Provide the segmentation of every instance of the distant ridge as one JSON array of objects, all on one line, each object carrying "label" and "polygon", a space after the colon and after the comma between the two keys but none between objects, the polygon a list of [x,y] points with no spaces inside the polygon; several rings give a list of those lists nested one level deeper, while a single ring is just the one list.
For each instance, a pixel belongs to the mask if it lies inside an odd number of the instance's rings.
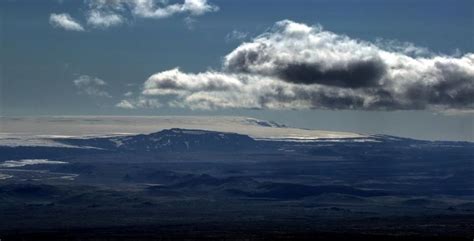
[{"label": "distant ridge", "polygon": [[154,133],[146,135],[140,135],[128,137],[118,137],[113,139],[123,148],[127,149],[151,151],[152,150],[162,150],[175,152],[178,151],[214,151],[218,150],[227,151],[234,151],[252,148],[256,145],[256,141],[248,136],[234,133],[228,133],[212,131],[191,129],[171,128],[173,129],[164,130]]},{"label": "distant ridge", "polygon": [[149,134],[145,134],[125,136],[98,138],[85,138],[75,139],[71,138],[65,139],[57,139],[55,140],[69,145],[84,146],[92,146],[100,148],[112,150],[113,149],[129,151],[143,151],[148,152],[152,151],[169,152],[222,151],[239,151],[249,149],[254,149],[257,145],[257,141],[246,135],[224,132],[220,132],[204,130],[190,129],[172,128]]}]

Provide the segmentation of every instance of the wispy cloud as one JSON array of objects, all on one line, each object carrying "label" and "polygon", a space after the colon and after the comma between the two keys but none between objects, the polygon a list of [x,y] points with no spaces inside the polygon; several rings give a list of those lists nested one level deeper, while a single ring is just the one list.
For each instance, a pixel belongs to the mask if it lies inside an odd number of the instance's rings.
[{"label": "wispy cloud", "polygon": [[125,19],[120,15],[113,13],[109,13],[101,11],[97,11],[93,10],[88,13],[87,20],[87,24],[94,27],[99,28],[108,28],[110,27],[119,25],[125,22]]},{"label": "wispy cloud", "polygon": [[454,56],[435,54],[411,44],[400,44],[396,42],[373,43],[352,38],[325,30],[320,26],[311,26],[286,20],[275,23],[273,28],[250,41],[242,44],[224,57],[221,70],[198,73],[185,73],[177,68],[157,73],[151,76],[145,81],[139,99],[127,99],[128,103],[136,108],[140,108],[140,103],[156,101],[161,106],[181,107],[195,109],[238,108],[275,109],[346,109],[369,110],[412,110],[416,109],[441,110],[474,110],[474,53],[469,53],[459,56]]},{"label": "wispy cloud", "polygon": [[184,18],[184,20],[183,20],[188,29],[192,30],[194,29],[197,22],[197,20],[195,18],[191,17],[187,16],[189,17]]},{"label": "wispy cloud", "polygon": [[147,18],[164,18],[169,17],[176,14],[182,13],[197,16],[210,12],[218,11],[220,9],[216,6],[208,3],[207,0],[186,0],[181,4],[167,4],[167,1],[142,0],[133,0],[129,1],[123,1],[124,3],[129,5],[132,10],[132,13],[137,16]]},{"label": "wispy cloud", "polygon": [[127,100],[122,100],[122,101],[116,104],[116,108],[117,107],[125,109],[134,109],[137,107],[135,105],[131,103]]},{"label": "wispy cloud", "polygon": [[[203,15],[207,13],[218,11],[219,7],[210,3],[206,0],[184,0],[184,2],[171,4],[163,0],[85,0],[86,16],[86,24],[94,28],[104,29],[115,26],[118,26],[124,23],[133,21],[134,18],[140,18],[159,19],[171,17],[178,14],[185,15],[185,22],[188,27],[192,26],[195,22],[195,17]],[[55,26],[60,26],[68,30],[84,31],[84,29],[79,22],[71,18],[67,13],[62,14],[51,14],[50,22]]]},{"label": "wispy cloud", "polygon": [[138,99],[130,100],[123,100],[116,104],[116,108],[117,107],[125,109],[130,109],[143,108],[147,109],[152,108],[158,108],[162,107],[162,105],[159,100],[140,97],[136,98]]},{"label": "wispy cloud", "polygon": [[111,95],[106,91],[102,88],[108,84],[103,80],[96,77],[94,77],[86,75],[83,75],[73,81],[74,86],[77,88],[79,93],[82,94],[90,96],[101,97],[109,97],[110,99]]},{"label": "wispy cloud", "polygon": [[66,30],[73,31],[84,31],[84,29],[81,24],[80,24],[68,14],[66,13],[56,14],[54,13],[50,15],[49,21],[52,26]]},{"label": "wispy cloud", "polygon": [[226,42],[241,41],[245,40],[248,37],[249,33],[236,30],[233,30],[233,31],[227,34],[225,38]]}]

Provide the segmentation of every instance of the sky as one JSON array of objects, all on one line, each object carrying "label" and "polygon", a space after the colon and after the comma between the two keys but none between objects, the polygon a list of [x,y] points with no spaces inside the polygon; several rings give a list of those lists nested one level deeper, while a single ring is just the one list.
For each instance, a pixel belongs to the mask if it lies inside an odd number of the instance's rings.
[{"label": "sky", "polygon": [[0,116],[76,115],[228,115],[249,116],[277,121],[295,127],[364,133],[390,134],[425,139],[460,140],[474,140],[474,2],[470,0],[439,1],[435,0],[239,0],[179,0],[174,1],[132,0],[1,0],[0,5]]}]

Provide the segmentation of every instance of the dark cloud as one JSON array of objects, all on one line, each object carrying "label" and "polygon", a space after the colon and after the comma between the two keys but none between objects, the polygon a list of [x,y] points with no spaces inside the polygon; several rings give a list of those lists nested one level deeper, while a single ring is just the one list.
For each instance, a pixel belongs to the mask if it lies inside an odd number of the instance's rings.
[{"label": "dark cloud", "polygon": [[372,87],[378,85],[380,80],[386,72],[385,65],[379,61],[371,60],[373,61],[364,61],[349,63],[345,66],[334,67],[326,70],[319,64],[314,64],[298,63],[290,64],[277,71],[278,75],[282,80],[298,84],[317,84],[350,88],[355,88]]}]

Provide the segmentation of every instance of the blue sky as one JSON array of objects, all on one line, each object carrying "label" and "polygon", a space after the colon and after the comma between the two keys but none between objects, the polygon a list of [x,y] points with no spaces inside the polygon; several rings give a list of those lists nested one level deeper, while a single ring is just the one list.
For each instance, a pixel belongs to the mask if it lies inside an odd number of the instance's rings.
[{"label": "blue sky", "polygon": [[[438,111],[428,108],[377,110],[355,108],[351,110],[327,108],[323,106],[298,110],[264,108],[257,110],[240,105],[236,108],[215,108],[208,110],[163,106],[156,108],[140,108],[128,109],[120,108],[115,105],[126,98],[123,94],[130,92],[136,96],[144,83],[151,75],[179,67],[184,74],[203,72],[210,70],[222,71],[223,58],[245,42],[252,42],[254,38],[265,32],[279,21],[286,19],[309,26],[320,24],[327,31],[374,43],[380,39],[411,43],[428,49],[432,55],[460,56],[474,52],[474,30],[473,2],[460,0],[449,1],[367,0],[294,0],[290,1],[274,0],[244,0],[240,1],[210,0],[206,3],[219,8],[196,16],[189,12],[180,12],[168,17],[156,19],[120,12],[127,22],[107,28],[96,28],[86,23],[86,15],[90,9],[85,1],[64,1],[7,0],[0,2],[1,19],[0,48],[1,64],[0,115],[17,115],[248,115],[266,119],[271,119],[300,127],[363,132],[396,134],[429,139],[450,139],[473,140],[473,115],[463,113],[471,110],[472,100],[462,107],[462,113]],[[84,27],[84,31],[68,31],[51,23],[50,16],[54,14],[66,13]],[[228,39],[233,30],[240,34],[241,39]],[[80,86],[74,80],[90,78]],[[179,3],[183,1],[169,1],[168,4]]]}]

